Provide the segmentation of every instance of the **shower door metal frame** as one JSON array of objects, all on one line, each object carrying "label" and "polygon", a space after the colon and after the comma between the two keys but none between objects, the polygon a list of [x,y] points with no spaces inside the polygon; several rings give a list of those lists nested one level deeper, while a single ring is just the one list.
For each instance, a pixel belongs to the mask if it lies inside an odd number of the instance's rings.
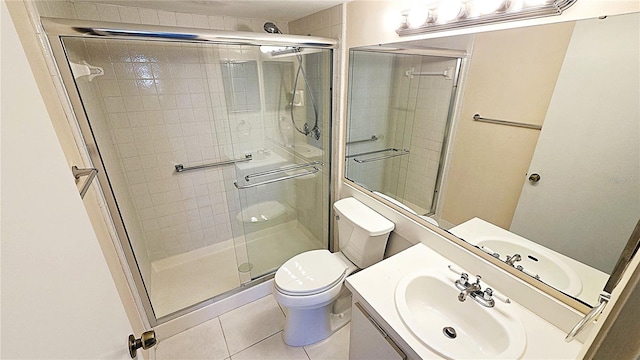
[{"label": "shower door metal frame", "polygon": [[338,40],[321,37],[200,29],[93,21],[74,20],[42,17],[41,22],[62,82],[63,90],[68,97],[79,133],[81,143],[77,147],[85,150],[94,167],[98,170],[98,183],[107,206],[110,218],[125,256],[128,267],[133,279],[133,284],[129,284],[138,295],[143,309],[151,327],[164,323],[233,295],[244,290],[249,286],[258,284],[273,278],[272,273],[243,284],[239,287],[170,314],[157,318],[153,309],[150,297],[143,279],[110,183],[95,140],[92,132],[90,123],[73,76],[62,39],[71,37],[78,38],[112,39],[119,40],[133,40],[226,45],[282,46],[334,50],[338,45]]}]

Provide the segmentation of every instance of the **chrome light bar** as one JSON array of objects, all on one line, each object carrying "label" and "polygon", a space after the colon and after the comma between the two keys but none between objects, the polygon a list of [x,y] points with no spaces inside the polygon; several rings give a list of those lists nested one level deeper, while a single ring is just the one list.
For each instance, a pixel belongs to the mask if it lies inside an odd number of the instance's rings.
[{"label": "chrome light bar", "polygon": [[[411,16],[411,10],[407,10],[402,13],[402,22],[400,26],[395,32],[400,36],[407,36],[439,31],[497,23],[550,16],[559,15],[566,9],[574,4],[578,0],[552,0],[544,2],[538,5],[523,5],[521,1],[503,0],[502,6],[497,8],[493,13],[485,14],[471,14],[467,9],[473,6],[471,1],[464,2],[460,1],[460,10],[455,18],[448,21],[438,21],[438,8],[435,7],[423,10],[423,17],[415,23],[411,23],[409,18],[417,18]],[[511,3],[519,2],[523,7],[519,8]],[[475,2],[481,2],[487,0],[475,0]],[[441,0],[442,3],[451,0]]]}]

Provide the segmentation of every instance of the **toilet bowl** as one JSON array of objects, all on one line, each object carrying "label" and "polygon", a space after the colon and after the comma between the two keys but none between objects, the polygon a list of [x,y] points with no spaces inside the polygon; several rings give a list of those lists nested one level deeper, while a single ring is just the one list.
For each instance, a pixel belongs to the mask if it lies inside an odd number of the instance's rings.
[{"label": "toilet bowl", "polygon": [[343,285],[347,276],[359,269],[364,268],[382,260],[389,234],[396,225],[352,197],[338,200],[334,205],[338,221],[340,252],[332,253],[327,250],[312,250],[297,255],[285,262],[278,270],[275,275],[273,291],[274,298],[284,309],[287,315],[283,336],[285,343],[291,346],[303,346],[323,340],[349,322],[350,318],[350,309],[336,305],[338,300],[350,294]]}]

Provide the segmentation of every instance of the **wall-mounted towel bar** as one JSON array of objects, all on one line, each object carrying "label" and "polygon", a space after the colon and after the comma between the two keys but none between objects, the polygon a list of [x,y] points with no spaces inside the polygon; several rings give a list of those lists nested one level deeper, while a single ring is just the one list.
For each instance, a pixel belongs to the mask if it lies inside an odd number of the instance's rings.
[{"label": "wall-mounted towel bar", "polygon": [[193,170],[211,167],[233,164],[242,162],[246,162],[252,160],[252,155],[247,153],[243,159],[235,159],[224,161],[219,162],[200,165],[195,166],[185,167],[181,164],[175,165],[175,171],[179,173],[185,171]]},{"label": "wall-mounted towel bar", "polygon": [[81,198],[84,198],[85,195],[98,172],[98,170],[94,168],[78,168],[75,164],[72,168],[72,173],[75,179],[78,180],[83,176],[88,176],[80,191]]},{"label": "wall-mounted towel bar", "polygon": [[350,145],[359,143],[370,142],[379,140],[379,139],[375,134],[370,137],[370,138],[358,140],[348,141],[347,140],[346,145]]},{"label": "wall-mounted towel bar", "polygon": [[[358,163],[363,163],[391,158],[401,156],[407,155],[411,152],[405,148],[401,150],[396,148],[387,148],[385,149],[355,154],[346,156],[346,158],[354,158],[353,160]],[[369,155],[383,152],[393,152],[392,154],[376,157],[364,159],[356,159],[357,156]]]},{"label": "wall-mounted towel bar", "polygon": [[516,122],[504,120],[494,119],[481,117],[481,115],[476,113],[473,117],[475,121],[491,123],[509,126],[519,127],[538,130],[542,129],[541,125],[532,124]]},{"label": "wall-mounted towel bar", "polygon": [[313,165],[324,165],[320,160],[312,162],[287,166],[271,170],[255,173],[249,174],[245,176],[245,181],[249,182],[251,178],[259,177],[264,176],[275,174],[288,171],[300,169],[308,167],[316,167]]},{"label": "wall-mounted towel bar", "polygon": [[405,72],[405,76],[406,76],[412,79],[415,76],[442,76],[449,80],[453,78],[454,71],[454,67],[450,67],[445,70],[441,72],[415,72],[415,68],[411,67],[410,69]]}]

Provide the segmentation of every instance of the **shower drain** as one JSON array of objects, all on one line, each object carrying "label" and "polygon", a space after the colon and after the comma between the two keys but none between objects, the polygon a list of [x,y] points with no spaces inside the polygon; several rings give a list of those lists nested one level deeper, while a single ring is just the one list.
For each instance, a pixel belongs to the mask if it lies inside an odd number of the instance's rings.
[{"label": "shower drain", "polygon": [[249,263],[244,263],[239,266],[238,267],[238,271],[241,272],[245,273],[246,272],[250,272],[253,268],[253,264]]},{"label": "shower drain", "polygon": [[452,327],[445,327],[444,329],[443,327],[443,332],[446,337],[453,339],[457,337],[457,335],[456,330]]}]

